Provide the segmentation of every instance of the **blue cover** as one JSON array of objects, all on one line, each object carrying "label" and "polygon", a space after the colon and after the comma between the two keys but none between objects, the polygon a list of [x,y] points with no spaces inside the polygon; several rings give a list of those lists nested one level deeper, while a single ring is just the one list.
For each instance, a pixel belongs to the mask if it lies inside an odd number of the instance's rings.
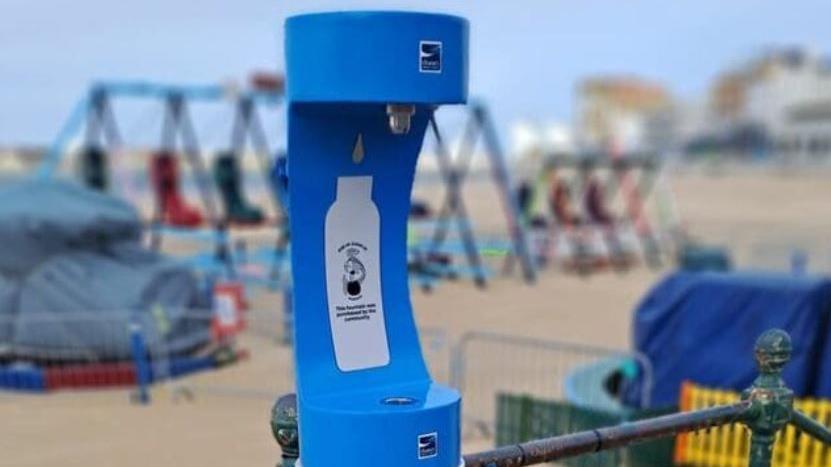
[{"label": "blue cover", "polygon": [[5,354],[9,349],[12,334],[18,295],[19,284],[13,280],[0,275],[0,355]]},{"label": "blue cover", "polygon": [[143,325],[146,340],[151,350],[172,354],[186,353],[210,340],[210,321],[203,316],[193,316],[191,310],[201,306],[196,279],[188,268],[160,254],[145,250],[141,245],[142,227],[137,211],[126,202],[67,181],[42,180],[17,183],[0,189],[0,301],[0,356],[29,359],[98,360],[124,359],[130,356],[128,325],[135,315]]},{"label": "blue cover", "polygon": [[703,385],[740,391],[749,386],[758,373],[752,355],[755,339],[766,330],[775,327],[784,329],[791,334],[794,344],[793,358],[783,374],[787,383],[799,396],[831,397],[831,371],[819,371],[819,363],[831,368],[831,358],[821,358],[822,348],[828,346],[828,321],[831,284],[827,279],[768,273],[694,273],[680,272],[668,276],[649,292],[635,313],[633,330],[635,347],[650,359],[654,367],[654,387],[650,398],[653,408],[678,404],[681,382],[688,380]]},{"label": "blue cover", "polygon": [[68,181],[56,180],[26,181],[3,187],[0,191],[0,244],[4,247],[0,253],[0,274],[16,277],[23,277],[54,255],[81,249],[94,251],[112,243],[121,242],[140,242],[142,233],[141,221],[135,209],[125,201]]},{"label": "blue cover", "polygon": [[129,245],[118,246],[110,255],[80,251],[54,256],[32,272],[20,286],[15,319],[8,339],[16,356],[49,356],[50,360],[86,360],[94,355],[96,359],[128,360],[131,355],[127,325],[136,318],[141,322],[146,343],[152,353],[161,352],[170,356],[186,353],[210,341],[210,316],[193,312],[198,292],[195,278],[183,267],[161,255]]}]

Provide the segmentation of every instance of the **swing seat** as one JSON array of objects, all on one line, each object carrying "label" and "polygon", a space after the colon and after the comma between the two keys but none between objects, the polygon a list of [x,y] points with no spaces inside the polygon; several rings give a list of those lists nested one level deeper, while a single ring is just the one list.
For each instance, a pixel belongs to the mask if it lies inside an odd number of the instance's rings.
[{"label": "swing seat", "polygon": [[250,204],[243,194],[241,173],[236,156],[233,152],[227,152],[218,156],[214,163],[214,178],[219,190],[226,214],[226,219],[231,223],[243,225],[261,225],[264,220],[263,212],[258,208]]},{"label": "swing seat", "polygon": [[630,269],[638,263],[637,252],[637,248],[633,243],[634,239],[627,233],[630,233],[625,224],[616,219],[612,219],[606,216],[596,217],[590,213],[588,218],[589,222],[585,227],[590,233],[594,237],[600,238],[601,242],[605,244],[607,251],[608,266],[618,271],[624,271]]},{"label": "swing seat", "polygon": [[549,208],[552,216],[558,225],[567,228],[575,228],[581,226],[583,221],[578,214],[574,212],[571,192],[571,188],[566,184],[558,182],[554,187],[549,196]]},{"label": "swing seat", "polygon": [[164,202],[165,207],[164,210],[163,222],[171,226],[193,228],[199,227],[203,222],[203,218],[200,212],[195,208],[187,204],[179,195],[171,196]]},{"label": "swing seat", "polygon": [[200,211],[186,202],[181,194],[179,184],[179,171],[175,156],[168,152],[164,151],[155,154],[151,159],[151,165],[150,169],[151,179],[159,208],[161,221],[165,224],[177,227],[194,228],[200,226],[204,220]]},{"label": "swing seat", "polygon": [[84,185],[94,190],[101,191],[106,191],[109,184],[109,179],[107,159],[107,154],[103,149],[97,146],[88,146],[82,151],[80,162],[80,174]]},{"label": "swing seat", "polygon": [[589,183],[583,198],[583,203],[588,222],[597,226],[605,228],[616,229],[620,223],[620,219],[614,215],[603,194],[604,189],[597,180],[592,179]]},{"label": "swing seat", "polygon": [[419,220],[423,220],[432,218],[433,214],[431,209],[428,203],[424,201],[413,199],[411,203],[409,214],[409,219]]}]

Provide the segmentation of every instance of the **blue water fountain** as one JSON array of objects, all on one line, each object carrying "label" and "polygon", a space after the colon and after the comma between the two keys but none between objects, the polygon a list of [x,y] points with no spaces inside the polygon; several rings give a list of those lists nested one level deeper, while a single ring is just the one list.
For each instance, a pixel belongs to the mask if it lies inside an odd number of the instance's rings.
[{"label": "blue water fountain", "polygon": [[351,12],[301,15],[286,21],[286,55],[288,111],[288,160],[295,322],[295,341],[302,467],[396,466],[455,467],[460,465],[460,396],[457,391],[435,384],[426,369],[409,298],[406,241],[407,220],[416,163],[429,119],[439,104],[465,103],[467,96],[468,21],[454,16],[395,12]]}]

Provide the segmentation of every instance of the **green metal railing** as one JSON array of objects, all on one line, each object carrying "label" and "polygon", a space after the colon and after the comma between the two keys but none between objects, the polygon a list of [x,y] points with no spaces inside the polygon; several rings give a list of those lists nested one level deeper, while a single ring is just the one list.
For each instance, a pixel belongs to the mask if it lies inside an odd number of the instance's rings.
[{"label": "green metal railing", "polygon": [[[535,465],[598,452],[621,448],[632,444],[739,422],[747,426],[751,432],[749,467],[770,467],[774,443],[777,433],[790,423],[804,433],[831,446],[831,430],[793,408],[794,393],[785,385],[781,372],[790,359],[792,351],[791,339],[785,331],[774,329],[763,333],[756,342],[755,357],[759,370],[759,376],[749,388],[743,392],[741,401],[735,404],[715,407],[697,411],[667,415],[658,417],[501,447],[493,450],[464,456],[465,467],[515,467]],[[276,403],[272,413],[272,429],[276,439],[283,449],[282,467],[293,467],[299,454],[296,409],[294,396],[284,396]]]}]

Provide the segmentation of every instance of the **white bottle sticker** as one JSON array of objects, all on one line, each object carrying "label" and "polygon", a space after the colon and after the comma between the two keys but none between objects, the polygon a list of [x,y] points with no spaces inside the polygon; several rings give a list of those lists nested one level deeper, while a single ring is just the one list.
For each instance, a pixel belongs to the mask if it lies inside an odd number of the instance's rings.
[{"label": "white bottle sticker", "polygon": [[327,212],[325,224],[325,251],[328,309],[337,366],[341,371],[352,371],[384,366],[389,364],[390,359],[381,292],[380,263],[380,221],[377,208],[371,199],[372,176],[338,177],[336,199]]}]

